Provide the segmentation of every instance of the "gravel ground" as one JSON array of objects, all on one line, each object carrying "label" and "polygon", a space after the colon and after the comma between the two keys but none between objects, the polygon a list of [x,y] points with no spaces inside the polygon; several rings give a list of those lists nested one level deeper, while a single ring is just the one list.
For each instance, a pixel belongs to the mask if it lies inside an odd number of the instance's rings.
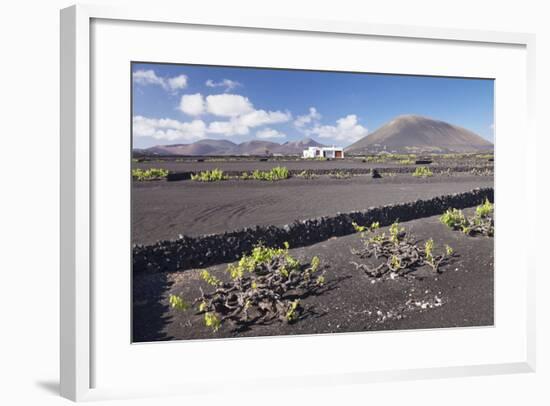
[{"label": "gravel ground", "polygon": [[147,244],[166,239],[175,239],[179,234],[192,236],[229,231],[259,225],[283,225],[298,220],[351,211],[364,210],[369,207],[429,198],[441,195],[468,191],[478,187],[493,187],[493,177],[468,175],[438,176],[423,179],[404,174],[393,176],[385,176],[381,179],[373,179],[369,176],[355,176],[349,179],[334,179],[324,175],[315,179],[293,178],[277,182],[231,180],[221,182],[205,183],[190,181],[167,182],[163,181],[133,182],[132,195],[132,233],[133,243]]},{"label": "gravel ground", "polygon": [[[177,294],[191,301],[200,294],[199,287],[207,288],[199,278],[199,270],[190,270],[168,274],[136,275],[134,279],[133,335],[135,341],[146,341],[302,334],[357,332],[382,330],[482,326],[493,326],[493,248],[493,239],[488,237],[469,237],[459,232],[453,231],[439,223],[438,216],[405,222],[401,224],[411,230],[420,242],[433,237],[438,250],[448,243],[459,256],[454,261],[443,268],[443,273],[435,275],[425,270],[419,270],[417,279],[372,279],[356,269],[349,262],[356,259],[350,252],[350,248],[360,246],[358,235],[335,238],[307,247],[290,250],[293,256],[306,260],[317,254],[326,268],[327,291],[318,296],[310,296],[302,301],[308,311],[303,319],[291,325],[277,322],[267,325],[256,325],[245,331],[236,332],[228,323],[215,334],[203,325],[202,317],[192,311],[178,312],[169,308],[167,298],[169,294]],[[226,265],[219,265],[209,269],[213,275],[224,278]]]}]

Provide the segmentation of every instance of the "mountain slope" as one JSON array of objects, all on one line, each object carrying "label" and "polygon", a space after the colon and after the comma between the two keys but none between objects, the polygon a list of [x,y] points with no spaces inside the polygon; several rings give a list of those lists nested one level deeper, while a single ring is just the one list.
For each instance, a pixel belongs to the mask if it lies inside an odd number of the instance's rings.
[{"label": "mountain slope", "polygon": [[298,141],[289,141],[282,144],[276,148],[273,152],[278,154],[285,155],[297,155],[301,156],[304,150],[310,147],[316,146],[317,147],[324,147],[325,145],[319,143],[311,138],[305,138]]},{"label": "mountain slope", "polygon": [[145,155],[170,155],[195,156],[238,155],[258,155],[262,156],[268,154],[295,155],[301,155],[304,150],[311,146],[325,146],[310,138],[306,138],[302,140],[286,142],[282,144],[263,140],[253,140],[237,144],[227,140],[204,139],[190,144],[159,145],[144,149],[134,149],[134,154]]},{"label": "mountain slope", "polygon": [[237,147],[237,144],[227,140],[221,140],[205,139],[189,144],[160,145],[140,150],[140,152],[145,154],[166,155],[221,155]]},{"label": "mountain slope", "polygon": [[360,154],[384,151],[401,153],[414,152],[477,152],[493,150],[493,144],[476,134],[464,128],[441,121],[415,115],[405,115],[397,117],[370,134],[347,147],[345,151],[351,154]]},{"label": "mountain slope", "polygon": [[274,142],[258,140],[253,140],[251,141],[243,142],[228,152],[231,155],[267,155],[273,153],[273,150],[280,146],[280,144]]}]

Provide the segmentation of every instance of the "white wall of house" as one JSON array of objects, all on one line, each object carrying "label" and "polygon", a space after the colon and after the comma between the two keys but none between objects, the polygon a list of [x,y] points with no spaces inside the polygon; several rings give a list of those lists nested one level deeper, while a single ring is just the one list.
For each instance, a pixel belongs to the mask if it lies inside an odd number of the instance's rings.
[{"label": "white wall of house", "polygon": [[310,147],[303,151],[303,158],[314,158],[318,157],[331,158],[331,159],[336,158],[344,158],[344,153],[343,148],[337,147]]}]

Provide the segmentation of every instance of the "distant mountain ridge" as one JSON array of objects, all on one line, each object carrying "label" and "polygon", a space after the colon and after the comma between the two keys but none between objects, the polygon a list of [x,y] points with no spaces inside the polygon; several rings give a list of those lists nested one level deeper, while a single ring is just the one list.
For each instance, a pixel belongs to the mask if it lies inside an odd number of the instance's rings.
[{"label": "distant mountain ridge", "polygon": [[303,151],[304,150],[310,147],[325,147],[326,145],[320,143],[311,138],[306,138],[296,141],[288,141],[280,145],[276,148],[275,152],[284,155],[302,155]]},{"label": "distant mountain ridge", "polygon": [[298,141],[289,141],[282,144],[264,140],[254,140],[248,141],[238,144],[228,140],[205,139],[189,144],[181,144],[159,145],[143,149],[134,149],[134,153],[148,155],[170,155],[191,156],[244,155],[270,155],[277,154],[289,156],[292,155],[302,155],[303,150],[313,146],[323,147],[326,146],[310,138],[305,138]]},{"label": "distant mountain ridge", "polygon": [[441,121],[417,115],[405,115],[397,117],[385,124],[377,130],[345,148],[346,153],[359,155],[369,153],[374,153],[383,151],[400,153],[419,152],[430,152],[439,153],[454,152],[458,153],[492,151],[494,147],[492,143],[471,131],[464,128]]},{"label": "distant mountain ridge", "polygon": [[[383,151],[393,153],[420,153],[427,152],[440,153],[491,152],[494,148],[493,144],[470,130],[442,121],[416,115],[403,115],[395,118],[382,126],[378,129],[345,148],[345,154],[358,155],[377,153]],[[134,154],[139,155],[212,156],[243,155],[250,155],[263,156],[270,155],[301,156],[304,149],[315,146],[320,147],[326,146],[309,137],[296,141],[288,141],[281,144],[271,141],[256,139],[238,144],[228,140],[204,139],[188,144],[159,145],[144,149],[135,149]]]}]

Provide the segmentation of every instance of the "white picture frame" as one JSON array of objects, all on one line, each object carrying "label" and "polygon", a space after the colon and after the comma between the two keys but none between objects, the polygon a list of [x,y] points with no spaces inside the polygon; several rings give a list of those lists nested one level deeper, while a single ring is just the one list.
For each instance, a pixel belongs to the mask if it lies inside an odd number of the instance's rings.
[{"label": "white picture frame", "polygon": [[[94,153],[91,126],[92,46],[91,30],[93,20],[106,20],[130,23],[139,22],[186,25],[222,28],[244,28],[250,30],[271,30],[284,32],[288,35],[299,33],[315,33],[321,35],[342,35],[379,38],[403,38],[421,40],[433,40],[451,43],[509,45],[524,47],[526,58],[526,100],[525,141],[528,146],[535,146],[534,115],[534,90],[535,86],[534,57],[535,38],[533,34],[475,31],[469,30],[297,19],[257,18],[232,19],[221,16],[188,16],[183,9],[168,10],[151,7],[112,8],[103,6],[76,5],[61,11],[61,250],[60,307],[61,395],[75,401],[92,399],[169,393],[179,394],[194,393],[206,387],[206,381],[155,389],[117,388],[95,388],[93,371],[96,355],[92,338],[96,321],[92,314],[94,285],[93,268],[93,256],[94,244],[91,236],[94,231],[93,198],[95,187],[92,165]],[[526,372],[535,371],[535,259],[531,255],[525,265],[526,288],[524,308],[525,326],[524,357],[520,361],[426,367],[394,369],[379,371],[350,370],[345,373],[304,375],[301,384],[361,383],[374,381]],[[276,378],[259,376],[259,385],[267,385],[285,377]],[[524,198],[534,200],[534,183],[525,184],[527,191],[533,194]],[[524,162],[527,171],[535,166],[535,161]],[[533,230],[533,216],[529,216],[529,229]],[[285,338],[287,345],[296,339]]]}]

